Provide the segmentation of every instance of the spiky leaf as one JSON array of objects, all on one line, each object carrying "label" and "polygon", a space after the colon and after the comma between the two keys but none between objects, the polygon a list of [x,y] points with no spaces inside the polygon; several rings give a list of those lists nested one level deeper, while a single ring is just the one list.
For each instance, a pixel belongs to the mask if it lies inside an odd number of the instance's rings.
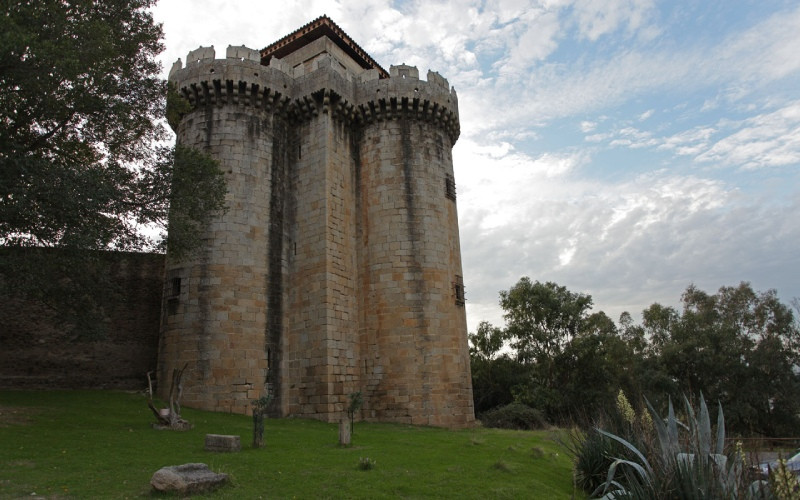
[{"label": "spiky leaf", "polygon": [[711,432],[710,417],[708,409],[702,393],[700,395],[700,408],[699,421],[697,422],[699,446],[698,453],[703,456],[708,456],[711,452]]},{"label": "spiky leaf", "polygon": [[725,440],[725,424],[722,405],[718,403],[717,435],[715,454],[724,454]]}]

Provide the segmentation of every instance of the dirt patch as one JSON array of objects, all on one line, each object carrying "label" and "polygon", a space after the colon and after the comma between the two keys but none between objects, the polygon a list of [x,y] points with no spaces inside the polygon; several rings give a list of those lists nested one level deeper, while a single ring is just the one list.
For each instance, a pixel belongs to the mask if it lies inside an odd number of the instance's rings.
[{"label": "dirt patch", "polygon": [[6,461],[6,465],[11,468],[34,468],[36,465],[34,461],[28,460],[16,460],[7,462]]},{"label": "dirt patch", "polygon": [[32,417],[40,412],[40,410],[36,408],[0,406],[0,427],[6,427],[28,425],[32,423]]}]

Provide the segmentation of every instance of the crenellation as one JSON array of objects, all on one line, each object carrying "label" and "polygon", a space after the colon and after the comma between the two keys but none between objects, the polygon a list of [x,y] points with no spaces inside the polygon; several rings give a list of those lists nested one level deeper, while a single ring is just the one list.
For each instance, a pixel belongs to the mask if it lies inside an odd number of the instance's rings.
[{"label": "crenellation", "polygon": [[226,50],[226,59],[236,59],[242,61],[247,60],[256,62],[260,64],[261,57],[259,51],[243,46],[235,46],[229,45]]},{"label": "crenellation", "polygon": [[414,80],[419,80],[419,73],[418,69],[414,66],[410,66],[403,64],[401,65],[394,65],[390,66],[390,78],[396,78]]},{"label": "crenellation", "polygon": [[178,58],[172,65],[168,75],[168,80],[171,81],[174,79],[174,75],[183,68],[182,62],[180,58]]},{"label": "crenellation", "polygon": [[437,72],[429,70],[427,74],[427,81],[432,84],[437,86],[448,92],[450,92],[449,82]]},{"label": "crenellation", "polygon": [[189,52],[187,56],[187,62],[186,60],[187,67],[191,65],[199,64],[207,61],[215,59],[215,50],[213,44],[212,46],[206,47],[200,46],[199,48]]}]

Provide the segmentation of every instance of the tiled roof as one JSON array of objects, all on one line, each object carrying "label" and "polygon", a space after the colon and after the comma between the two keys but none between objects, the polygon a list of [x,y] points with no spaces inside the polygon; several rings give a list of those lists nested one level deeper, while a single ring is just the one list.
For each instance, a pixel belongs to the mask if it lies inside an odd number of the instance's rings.
[{"label": "tiled roof", "polygon": [[324,15],[318,18],[261,50],[261,60],[262,64],[268,65],[272,57],[282,58],[321,37],[326,35],[364,69],[377,69],[381,78],[388,78],[389,74],[368,54],[356,43],[335,23]]}]

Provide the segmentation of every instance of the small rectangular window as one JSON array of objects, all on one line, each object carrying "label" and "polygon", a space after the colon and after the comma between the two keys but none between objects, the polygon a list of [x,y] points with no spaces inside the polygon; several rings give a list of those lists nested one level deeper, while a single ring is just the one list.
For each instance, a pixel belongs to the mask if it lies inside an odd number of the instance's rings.
[{"label": "small rectangular window", "polygon": [[456,275],[453,284],[454,291],[455,297],[455,304],[461,306],[465,306],[465,288],[462,276]]},{"label": "small rectangular window", "polygon": [[181,290],[181,279],[180,277],[176,277],[171,279],[171,288],[170,297],[176,298],[179,297]]},{"label": "small rectangular window", "polygon": [[452,200],[456,201],[456,187],[455,183],[454,176],[450,174],[446,174],[445,181],[445,191],[446,197]]}]

